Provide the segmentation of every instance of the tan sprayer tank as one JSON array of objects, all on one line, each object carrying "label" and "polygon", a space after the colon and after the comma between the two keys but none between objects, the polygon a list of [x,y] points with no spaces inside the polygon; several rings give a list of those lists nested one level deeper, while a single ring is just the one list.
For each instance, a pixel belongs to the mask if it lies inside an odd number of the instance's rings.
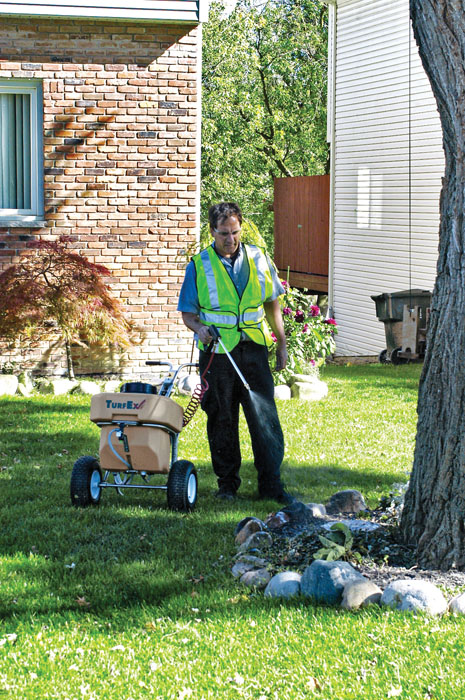
[{"label": "tan sprayer tank", "polygon": [[[167,474],[170,469],[171,439],[168,430],[177,433],[181,432],[183,420],[183,408],[170,398],[155,394],[123,393],[103,393],[92,396],[90,419],[101,427],[99,452],[102,468],[111,471],[127,471],[128,465],[124,463],[129,461],[132,469],[150,474],[160,473]],[[130,454],[125,453],[123,441],[118,439],[116,425],[121,422],[125,424],[125,431]],[[115,455],[113,449],[119,455],[120,459]]]}]

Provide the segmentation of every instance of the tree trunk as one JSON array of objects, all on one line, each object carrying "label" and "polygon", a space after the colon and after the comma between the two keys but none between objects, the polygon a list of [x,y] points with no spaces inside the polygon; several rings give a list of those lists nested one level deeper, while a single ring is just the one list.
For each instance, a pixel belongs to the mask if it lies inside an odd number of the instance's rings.
[{"label": "tree trunk", "polygon": [[464,200],[465,173],[464,168],[465,124],[465,14],[462,0],[410,0],[412,22],[422,61],[436,98],[442,124],[446,166],[440,205],[441,216],[438,266],[427,339],[427,350],[419,389],[417,437],[413,469],[401,523],[404,539],[417,544],[419,564],[426,568],[448,569],[455,567],[465,571],[465,259]]},{"label": "tree trunk", "polygon": [[74,368],[72,359],[72,355],[71,344],[69,340],[65,339],[66,356],[67,364],[68,377],[71,381],[75,379]]}]

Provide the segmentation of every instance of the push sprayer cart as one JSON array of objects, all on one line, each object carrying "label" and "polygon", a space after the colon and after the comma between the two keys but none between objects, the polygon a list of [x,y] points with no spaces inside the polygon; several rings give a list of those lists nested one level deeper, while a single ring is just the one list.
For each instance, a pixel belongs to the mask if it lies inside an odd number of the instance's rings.
[{"label": "push sprayer cart", "polygon": [[[132,382],[123,385],[119,393],[103,393],[92,396],[90,420],[101,428],[99,453],[100,463],[94,456],[82,456],[75,462],[72,472],[70,490],[73,505],[82,507],[99,504],[103,488],[114,488],[122,495],[124,489],[136,488],[166,490],[168,505],[172,510],[189,512],[195,507],[197,496],[197,477],[194,465],[186,460],[178,460],[178,444],[180,431],[193,415],[208,384],[200,384],[185,411],[176,402],[169,398],[181,370],[186,367],[197,367],[196,363],[186,363],[174,370],[169,362],[147,361],[147,365],[160,365],[169,367],[159,390],[150,383]],[[152,483],[152,479],[160,475],[168,475],[167,484]]]}]

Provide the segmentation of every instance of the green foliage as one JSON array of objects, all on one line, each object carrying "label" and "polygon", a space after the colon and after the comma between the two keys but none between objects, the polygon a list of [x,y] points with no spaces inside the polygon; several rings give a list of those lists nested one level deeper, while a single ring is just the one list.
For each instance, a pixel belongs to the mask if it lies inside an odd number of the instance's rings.
[{"label": "green foliage", "polygon": [[202,160],[202,212],[205,219],[209,205],[221,200],[238,201],[248,219],[253,219],[263,233],[271,250],[273,242],[273,178],[281,177],[322,174],[327,170],[326,114],[327,8],[318,0],[294,0],[257,3],[252,0],[240,0],[229,14],[221,2],[214,2],[203,31]]},{"label": "green foliage", "polygon": [[320,535],[319,539],[323,546],[314,554],[314,558],[328,561],[332,561],[350,558],[353,541],[353,537],[351,531],[344,523],[339,522],[332,525],[327,536]]},{"label": "green foliage", "polygon": [[[318,306],[312,303],[312,297],[297,289],[290,287],[288,283],[284,281],[285,293],[280,300],[282,309],[288,354],[288,362],[285,370],[275,374],[275,383],[286,383],[296,374],[307,374],[318,373],[318,368],[324,365],[326,357],[335,351],[335,342],[334,337],[337,332],[337,326],[334,319],[327,319],[323,317]],[[272,353],[274,361],[275,348],[273,346]]]}]

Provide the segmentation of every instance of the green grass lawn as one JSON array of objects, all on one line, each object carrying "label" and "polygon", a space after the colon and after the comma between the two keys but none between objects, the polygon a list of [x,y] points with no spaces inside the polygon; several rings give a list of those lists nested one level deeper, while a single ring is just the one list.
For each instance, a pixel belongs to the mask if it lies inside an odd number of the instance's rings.
[{"label": "green grass lawn", "polygon": [[[230,563],[235,552],[233,528],[246,515],[266,516],[277,504],[256,501],[256,483],[247,432],[243,424],[242,497],[232,504],[218,503],[213,497],[215,483],[209,462],[204,415],[199,411],[180,437],[180,457],[194,462],[198,470],[200,491],[197,509],[191,516],[167,511],[164,492],[127,491],[123,497],[108,488],[99,507],[79,510],[71,506],[69,494],[70,473],[75,458],[98,450],[98,430],[89,420],[89,398],[40,396],[31,398],[1,397],[0,407],[0,698],[51,699],[220,699],[289,700],[312,697],[334,700],[399,697],[413,699],[464,698],[463,661],[465,622],[449,615],[440,620],[374,608],[355,613],[314,606],[303,600],[283,603],[264,599],[262,593],[249,592],[230,576]],[[325,502],[335,490],[359,488],[371,507],[397,482],[405,481],[412,462],[416,420],[416,397],[420,366],[329,367],[323,374],[329,386],[329,398],[316,404],[280,401],[279,408],[286,440],[283,477],[290,491],[303,501]]]}]

